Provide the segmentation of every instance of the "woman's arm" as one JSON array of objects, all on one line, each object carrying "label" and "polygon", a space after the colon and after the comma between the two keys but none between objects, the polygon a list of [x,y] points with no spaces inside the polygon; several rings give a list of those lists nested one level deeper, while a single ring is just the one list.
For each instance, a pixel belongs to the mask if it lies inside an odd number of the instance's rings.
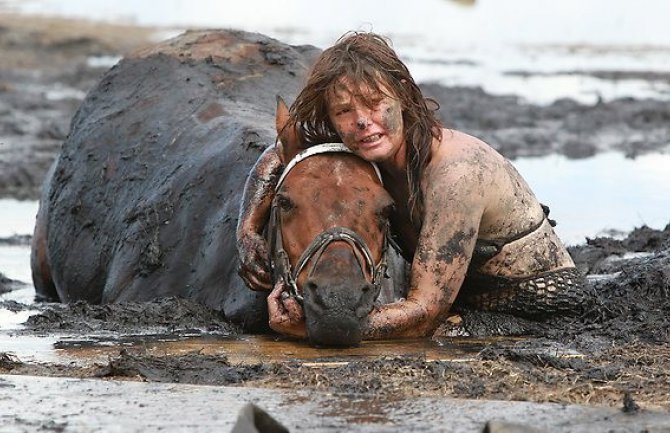
[{"label": "woman's arm", "polygon": [[272,280],[269,261],[269,253],[267,243],[262,234],[269,217],[272,200],[274,196],[276,184],[283,167],[275,146],[271,146],[263,152],[251,170],[246,182],[242,199],[236,233],[238,254],[241,262],[239,273],[247,285],[254,290],[272,290]]},{"label": "woman's arm", "polygon": [[433,169],[427,176],[423,224],[411,268],[410,287],[406,301],[381,306],[370,313],[364,334],[366,339],[380,339],[398,337],[420,337],[430,335],[445,318],[459,291],[464,280],[478,234],[480,221],[483,214],[485,199],[473,173],[473,167],[465,161],[440,169]]}]

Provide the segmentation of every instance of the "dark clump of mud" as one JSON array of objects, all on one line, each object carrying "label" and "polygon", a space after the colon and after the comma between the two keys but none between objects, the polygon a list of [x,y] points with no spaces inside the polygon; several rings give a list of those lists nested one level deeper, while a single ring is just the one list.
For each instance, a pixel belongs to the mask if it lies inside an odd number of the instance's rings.
[{"label": "dark clump of mud", "polygon": [[13,236],[2,238],[0,238],[0,246],[26,246],[30,245],[32,239],[32,235],[13,235]]},{"label": "dark clump of mud", "polygon": [[8,353],[4,353],[0,352],[0,370],[10,371],[23,364],[18,358],[13,355]]},{"label": "dark clump of mud", "polygon": [[216,385],[224,385],[239,384],[268,374],[269,367],[261,364],[242,366],[234,366],[229,363],[226,357],[200,354],[190,354],[170,357],[146,355],[134,355],[122,349],[118,357],[111,359],[107,365],[101,366],[95,371],[94,376],[99,377],[122,377],[141,378],[148,381]]},{"label": "dark clump of mud", "polygon": [[12,279],[6,276],[0,271],[0,294],[7,293],[17,289],[22,288],[26,286],[26,284],[20,281]]},{"label": "dark clump of mud", "polygon": [[595,295],[595,303],[586,313],[569,320],[548,321],[548,325],[555,330],[550,335],[556,339],[561,331],[566,338],[574,339],[583,338],[588,335],[602,337],[618,342],[630,343],[636,341],[665,344],[670,343],[670,224],[664,230],[656,230],[644,227],[635,230],[622,240],[600,238],[588,241],[586,245],[571,248],[571,252],[575,258],[578,266],[584,268],[590,277],[588,281]]},{"label": "dark clump of mud", "polygon": [[88,333],[102,331],[110,331],[118,333],[130,333],[146,332],[148,328],[158,328],[171,332],[179,330],[200,330],[225,335],[238,335],[239,329],[229,323],[221,313],[189,300],[177,298],[164,298],[153,302],[141,303],[124,303],[100,305],[94,305],[84,302],[78,302],[71,304],[44,304],[40,313],[30,317],[25,326],[32,332],[49,332],[60,331]]}]

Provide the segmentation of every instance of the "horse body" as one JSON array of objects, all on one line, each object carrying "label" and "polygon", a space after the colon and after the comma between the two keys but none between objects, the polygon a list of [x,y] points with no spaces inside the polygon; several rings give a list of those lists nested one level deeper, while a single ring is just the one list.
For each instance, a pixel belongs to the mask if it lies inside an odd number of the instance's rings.
[{"label": "horse body", "polygon": [[221,32],[191,32],[130,56],[111,69],[87,96],[72,121],[71,131],[45,185],[35,232],[32,266],[37,296],[65,302],[84,300],[94,303],[148,300],[168,296],[183,296],[224,312],[230,319],[254,330],[268,327],[264,295],[247,289],[238,275],[234,233],[244,181],[249,170],[265,147],[275,142],[275,94],[295,95],[305,70],[315,50],[296,49],[255,33]]},{"label": "horse body", "polygon": [[[73,119],[70,133],[44,185],[34,236],[31,265],[38,297],[65,302],[83,300],[93,303],[143,301],[172,296],[186,297],[223,312],[228,318],[250,330],[267,330],[267,309],[264,293],[250,291],[239,278],[235,236],[240,200],[247,173],[265,147],[275,142],[275,94],[295,96],[316,49],[289,47],[259,34],[220,31],[212,32],[190,32],[124,59],[107,73],[96,88],[89,93]],[[352,275],[358,281],[351,253],[344,246],[334,245],[323,256],[350,256],[331,270],[325,261],[317,267],[319,277],[332,273]],[[287,243],[297,252],[303,240],[291,240]],[[300,231],[300,224],[283,232],[288,240],[293,230]],[[367,237],[361,216],[360,232]],[[316,283],[330,285],[332,277]],[[340,306],[351,302],[340,297]],[[369,245],[379,240],[371,235]],[[347,218],[357,216],[348,211]],[[325,165],[336,167],[331,160]]]}]

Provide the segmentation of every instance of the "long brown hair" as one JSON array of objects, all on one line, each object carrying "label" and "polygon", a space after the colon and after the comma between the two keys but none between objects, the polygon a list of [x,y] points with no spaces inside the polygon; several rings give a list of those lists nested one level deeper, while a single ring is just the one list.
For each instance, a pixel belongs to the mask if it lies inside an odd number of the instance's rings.
[{"label": "long brown hair", "polygon": [[[336,85],[343,79],[355,87],[364,87],[378,93],[382,91],[380,86],[386,87],[401,103],[404,128],[404,136],[407,152],[407,179],[409,190],[409,207],[411,218],[415,224],[420,226],[424,205],[420,187],[421,176],[430,160],[432,139],[441,139],[442,127],[434,112],[439,108],[435,101],[425,98],[403,62],[398,57],[388,41],[381,36],[373,33],[364,33],[355,32],[345,34],[331,47],[323,51],[312,68],[305,86],[291,107],[289,125],[297,125],[297,130],[301,140],[307,146],[320,143],[341,140],[328,116],[328,103]],[[434,103],[435,107],[430,109],[428,102]]]}]

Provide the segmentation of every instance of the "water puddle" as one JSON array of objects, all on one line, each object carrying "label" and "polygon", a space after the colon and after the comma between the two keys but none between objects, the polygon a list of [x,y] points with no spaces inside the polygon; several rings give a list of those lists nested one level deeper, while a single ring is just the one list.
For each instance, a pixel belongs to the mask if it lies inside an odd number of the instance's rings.
[{"label": "water puddle", "polygon": [[516,158],[513,163],[531,187],[538,199],[551,207],[551,217],[557,220],[558,224],[555,229],[563,241],[568,245],[584,244],[586,236],[591,238],[613,232],[627,233],[636,227],[644,225],[657,229],[663,229],[670,220],[668,213],[670,206],[670,154],[651,154],[627,159],[622,153],[599,153],[594,157],[583,159],[572,159],[559,155],[552,155],[536,158]]},{"label": "water puddle", "polygon": [[253,365],[263,363],[275,363],[298,362],[307,367],[338,367],[355,361],[372,360],[399,356],[416,357],[431,361],[442,361],[463,362],[473,360],[478,352],[494,342],[508,342],[512,345],[515,340],[509,338],[499,339],[449,338],[436,343],[425,339],[363,342],[358,348],[314,348],[303,342],[288,340],[266,335],[244,335],[233,338],[214,336],[164,335],[80,336],[29,336],[18,334],[9,334],[2,332],[0,336],[0,348],[24,361],[45,362],[82,366],[107,363],[109,359],[118,356],[121,350],[157,357],[194,354],[226,357],[232,365]]},{"label": "water puddle", "polygon": [[[306,431],[318,433],[351,432],[405,432],[410,431],[467,433],[481,431],[486,422],[493,419],[558,433],[578,433],[614,431],[624,433],[644,431],[667,431],[668,413],[645,411],[631,415],[614,408],[592,408],[562,404],[454,399],[435,397],[407,397],[400,399],[386,397],[366,399],[350,394],[317,392],[298,389],[278,390],[234,387],[71,379],[21,376],[0,376],[0,392],[3,402],[11,411],[0,411],[0,424],[8,431],[129,431],[136,432],[231,431],[246,403],[254,403],[291,431]],[[249,424],[246,431],[258,431]]]}]

